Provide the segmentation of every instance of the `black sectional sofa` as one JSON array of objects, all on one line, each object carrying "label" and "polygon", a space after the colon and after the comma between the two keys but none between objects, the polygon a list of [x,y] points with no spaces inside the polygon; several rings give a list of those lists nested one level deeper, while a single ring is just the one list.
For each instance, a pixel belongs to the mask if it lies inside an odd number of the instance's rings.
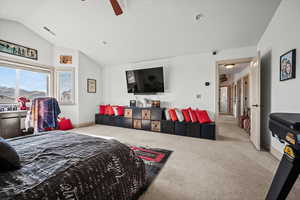
[{"label": "black sectional sofa", "polygon": [[164,115],[164,108],[147,108],[129,107],[124,108],[124,116],[113,116],[97,114],[95,116],[95,123],[98,124],[128,128],[138,129],[177,135],[193,137],[207,139],[216,140],[216,127],[215,123],[202,124],[198,123],[186,122],[180,122],[178,121],[174,122],[166,119]]}]

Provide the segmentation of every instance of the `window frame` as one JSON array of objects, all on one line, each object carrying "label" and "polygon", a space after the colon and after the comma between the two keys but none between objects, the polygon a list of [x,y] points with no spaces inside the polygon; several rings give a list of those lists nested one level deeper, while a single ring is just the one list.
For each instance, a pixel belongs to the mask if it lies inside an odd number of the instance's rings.
[{"label": "window frame", "polygon": [[[0,58],[0,66],[5,68],[9,68],[17,70],[16,74],[16,79],[15,98],[17,98],[19,94],[20,87],[20,83],[18,79],[20,79],[20,71],[17,71],[20,70],[24,70],[33,72],[44,73],[48,75],[48,84],[47,82],[48,89],[47,87],[48,92],[48,96],[54,97],[54,68],[49,66],[37,65],[38,64],[25,63],[14,61],[3,59]],[[15,103],[0,103],[0,105],[8,105],[17,104],[17,99]]]}]

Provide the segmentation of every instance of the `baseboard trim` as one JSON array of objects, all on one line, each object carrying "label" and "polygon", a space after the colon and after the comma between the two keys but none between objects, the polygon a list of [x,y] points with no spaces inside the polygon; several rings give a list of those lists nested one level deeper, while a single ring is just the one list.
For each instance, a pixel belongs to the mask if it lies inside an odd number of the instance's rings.
[{"label": "baseboard trim", "polygon": [[79,128],[91,126],[95,125],[95,122],[85,122],[87,123],[82,123],[74,125],[75,128]]},{"label": "baseboard trim", "polygon": [[283,155],[284,154],[274,148],[272,146],[270,152],[276,159],[281,160],[281,159]]}]

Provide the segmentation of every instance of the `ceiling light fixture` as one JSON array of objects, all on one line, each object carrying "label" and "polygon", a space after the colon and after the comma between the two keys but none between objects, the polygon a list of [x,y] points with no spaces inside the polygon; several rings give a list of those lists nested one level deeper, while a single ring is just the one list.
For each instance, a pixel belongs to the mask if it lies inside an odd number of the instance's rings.
[{"label": "ceiling light fixture", "polygon": [[42,28],[54,36],[56,36],[56,34],[47,27],[45,26]]},{"label": "ceiling light fixture", "polygon": [[231,69],[235,67],[235,64],[229,64],[225,65],[226,69]]}]

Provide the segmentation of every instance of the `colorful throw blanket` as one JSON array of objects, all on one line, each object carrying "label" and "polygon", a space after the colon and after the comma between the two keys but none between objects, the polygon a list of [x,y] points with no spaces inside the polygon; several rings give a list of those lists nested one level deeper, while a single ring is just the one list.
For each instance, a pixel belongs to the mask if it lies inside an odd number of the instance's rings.
[{"label": "colorful throw blanket", "polygon": [[31,110],[31,122],[33,129],[34,127],[35,132],[41,132],[53,129],[56,129],[58,126],[58,116],[61,112],[58,103],[56,99],[51,97],[45,97],[43,98],[37,98],[33,100]]}]

